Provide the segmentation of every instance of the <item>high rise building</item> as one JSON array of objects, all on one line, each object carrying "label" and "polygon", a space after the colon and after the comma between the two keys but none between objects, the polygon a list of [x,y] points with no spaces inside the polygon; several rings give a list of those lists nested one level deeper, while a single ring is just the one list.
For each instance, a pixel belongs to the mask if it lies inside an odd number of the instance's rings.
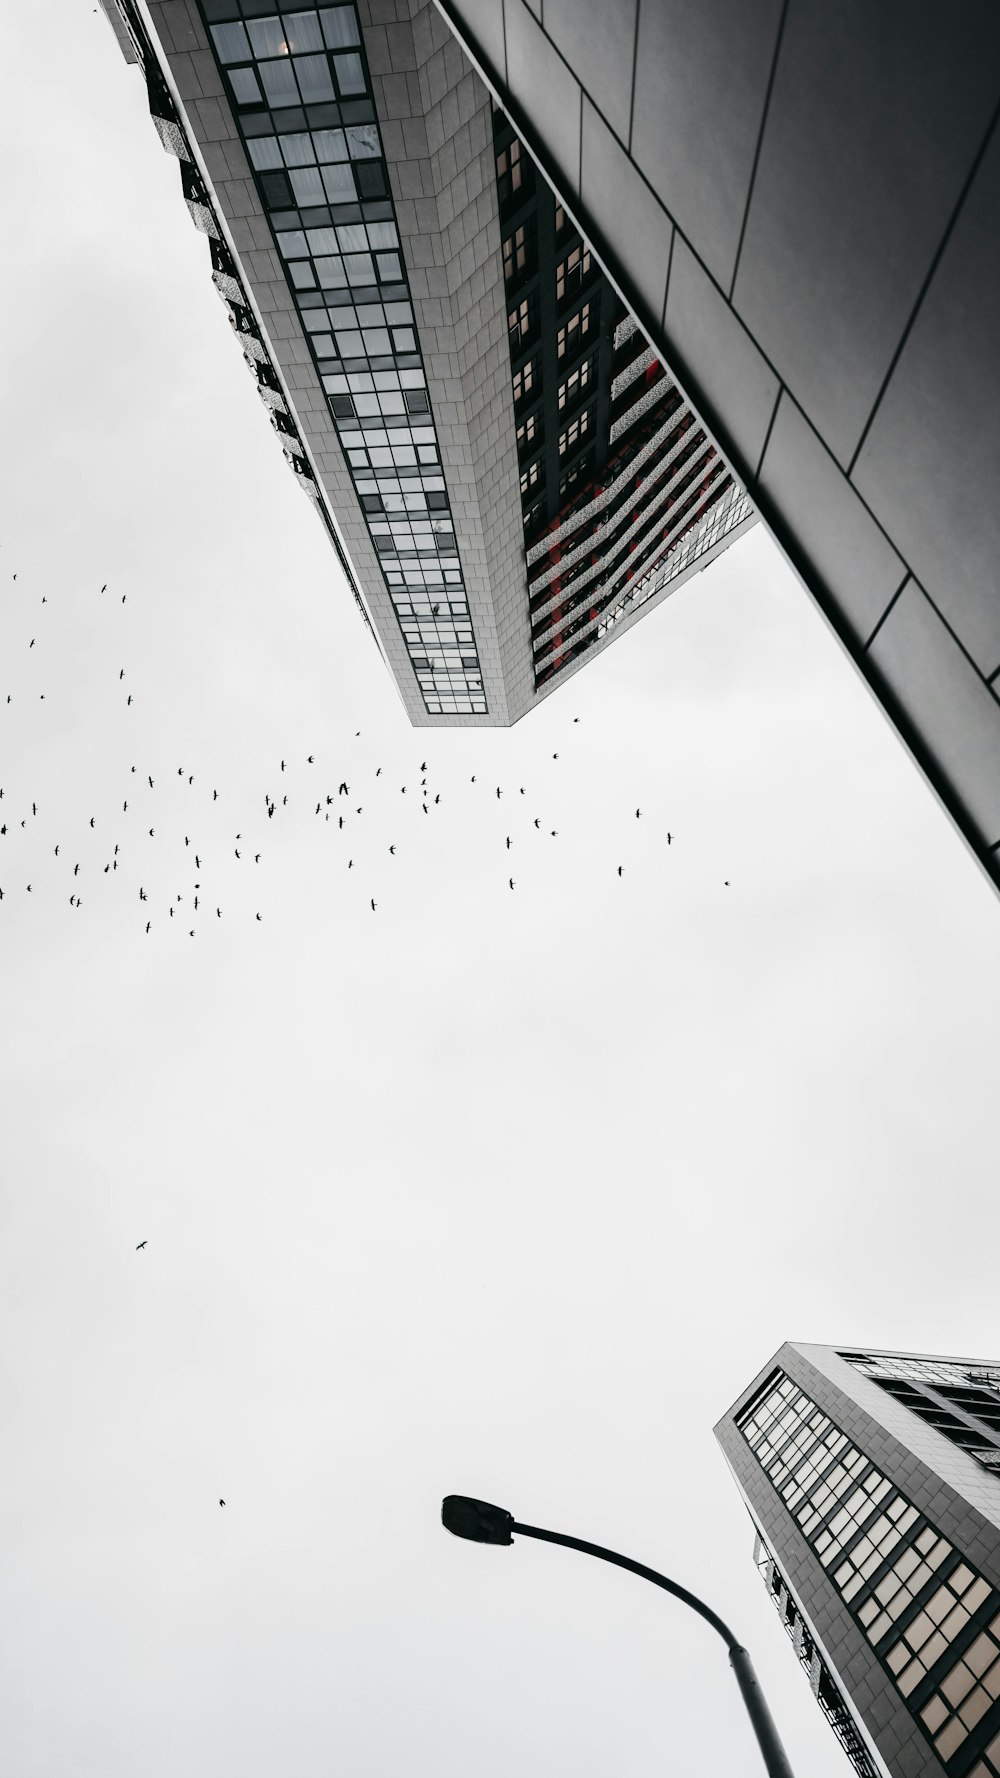
[{"label": "high rise building", "polygon": [[436,0],[482,77],[581,226],[776,539],[995,886],[1000,887],[1000,504],[995,497],[1000,465],[1000,9],[993,0],[883,0],[543,0]]},{"label": "high rise building", "polygon": [[715,1429],[754,1526],[754,1558],[812,1688],[860,1778],[1000,1778],[1000,1364],[789,1342],[760,1372]]},{"label": "high rise building", "polygon": [[603,270],[570,211],[544,180],[430,0],[353,0],[280,10],[272,0],[101,0],[126,56],[144,73],[152,117],[164,147],[179,160],[183,194],[195,224],[208,236],[212,276],[287,459],[326,525],[354,594],[416,724],[511,724],[755,521],[749,501]]}]

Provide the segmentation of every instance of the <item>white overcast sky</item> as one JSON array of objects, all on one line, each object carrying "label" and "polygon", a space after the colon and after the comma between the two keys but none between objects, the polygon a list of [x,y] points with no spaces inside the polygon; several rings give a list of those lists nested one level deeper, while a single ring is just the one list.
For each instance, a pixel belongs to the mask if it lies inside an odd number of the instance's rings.
[{"label": "white overcast sky", "polygon": [[[702,1591],[750,1644],[799,1774],[843,1778],[847,1768],[752,1568],[750,1525],[711,1434],[712,1423],[785,1336],[996,1357],[996,1085],[1000,908],[883,719],[763,532],[738,545],[511,733],[414,733],[258,404],[141,89],[88,0],[8,7],[1,125],[8,179],[0,548],[0,942],[3,952],[0,1370],[3,1434],[0,1767],[13,1778],[270,1778],[274,1773],[487,1778],[756,1772],[759,1768],[721,1643],[654,1589],[559,1550],[483,1550],[448,1539],[437,1518],[445,1491],[479,1492],[525,1518],[618,1546]],[[313,810],[344,777],[356,809],[343,833]],[[426,758],[433,813],[416,802]]]}]

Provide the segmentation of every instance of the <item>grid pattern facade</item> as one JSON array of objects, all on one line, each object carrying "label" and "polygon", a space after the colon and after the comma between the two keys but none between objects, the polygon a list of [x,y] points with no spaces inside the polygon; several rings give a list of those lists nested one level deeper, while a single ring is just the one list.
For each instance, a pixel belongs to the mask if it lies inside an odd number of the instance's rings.
[{"label": "grid pattern facade", "polygon": [[1000,1473],[1000,1372],[989,1367],[964,1365],[957,1362],[922,1360],[891,1354],[870,1355],[843,1351],[840,1357],[970,1455],[985,1469]]},{"label": "grid pattern facade", "polygon": [[572,220],[500,113],[428,0],[341,0],[283,11],[278,0],[149,0],[156,43],[135,0],[103,0],[126,58],[140,61],[162,146],[179,159],[186,208],[209,241],[213,279],[284,455],[320,512],[360,609],[394,675],[413,722],[512,722],[755,519],[718,458],[692,500],[690,466],[707,467],[715,453]]},{"label": "grid pattern facade", "polygon": [[1000,1771],[1000,1591],[975,1569],[905,1494],[794,1380],[778,1369],[735,1418],[740,1434],[857,1623],[947,1772],[957,1778],[996,1778]]},{"label": "grid pattern facade", "polygon": [[303,325],[427,711],[431,715],[488,714],[487,701],[437,439],[357,11],[351,3],[281,13],[257,0],[200,0],[201,9],[289,286]]},{"label": "grid pattern facade", "polygon": [[289,402],[269,345],[260,328],[238,266],[225,245],[213,194],[204,182],[195,163],[187,130],[165,81],[146,24],[132,0],[107,0],[105,7],[127,59],[139,65],[145,80],[151,118],[164,149],[179,162],[185,204],[194,224],[209,240],[213,282],[226,307],[231,325],[288,464],[319,513],[366,626],[375,633],[351,565],[326,506],[293,406]]},{"label": "grid pattern facade", "polygon": [[541,688],[588,649],[609,638],[615,623],[664,591],[666,583],[751,516],[750,504],[610,283],[569,213],[548,186],[502,112],[494,113],[497,182],[528,578],[532,657],[536,688]]}]

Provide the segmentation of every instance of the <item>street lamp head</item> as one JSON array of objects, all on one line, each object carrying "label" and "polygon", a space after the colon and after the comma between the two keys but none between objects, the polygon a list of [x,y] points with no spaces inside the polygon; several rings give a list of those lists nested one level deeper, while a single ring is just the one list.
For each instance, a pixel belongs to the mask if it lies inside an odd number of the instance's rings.
[{"label": "street lamp head", "polygon": [[482,1543],[508,1545],[512,1543],[513,1516],[502,1508],[483,1501],[458,1495],[448,1495],[442,1502],[441,1516],[443,1525],[454,1535]]}]

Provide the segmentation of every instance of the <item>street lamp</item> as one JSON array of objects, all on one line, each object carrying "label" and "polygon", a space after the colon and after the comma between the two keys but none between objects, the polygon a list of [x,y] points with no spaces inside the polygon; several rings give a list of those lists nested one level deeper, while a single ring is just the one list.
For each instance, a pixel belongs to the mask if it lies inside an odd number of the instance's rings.
[{"label": "street lamp", "polygon": [[692,1593],[656,1571],[611,1550],[577,1538],[516,1522],[510,1512],[489,1503],[458,1495],[449,1495],[442,1501],[442,1521],[446,1529],[457,1536],[482,1543],[511,1545],[514,1533],[571,1548],[635,1573],[680,1599],[701,1616],[722,1636],[770,1778],[793,1778],[792,1771],[748,1653],[722,1619]]}]

